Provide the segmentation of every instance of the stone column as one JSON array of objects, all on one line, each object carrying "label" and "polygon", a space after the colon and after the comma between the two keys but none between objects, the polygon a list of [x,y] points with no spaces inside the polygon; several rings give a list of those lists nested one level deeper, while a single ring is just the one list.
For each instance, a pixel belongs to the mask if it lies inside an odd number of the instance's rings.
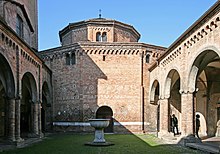
[{"label": "stone column", "polygon": [[162,99],[159,100],[160,106],[160,129],[159,136],[162,136],[168,134],[169,125],[168,127],[169,120],[169,117],[168,112],[169,106],[168,99],[166,98]]},{"label": "stone column", "polygon": [[15,141],[15,99],[13,98],[7,98],[8,106],[9,107],[8,114],[8,131],[9,129],[8,134],[8,139],[11,141]]},{"label": "stone column", "polygon": [[20,114],[21,116],[20,109],[21,101],[20,97],[18,98],[16,98],[15,101],[15,132],[16,140],[18,141],[22,141],[21,137],[20,136],[20,124],[21,126],[20,121]]},{"label": "stone column", "polygon": [[40,137],[43,137],[42,128],[41,115],[41,103],[39,100],[38,105],[38,125],[39,129],[38,129]]},{"label": "stone column", "polygon": [[38,125],[39,127],[38,120],[38,103],[34,102],[33,105],[33,132],[36,136],[37,135],[39,134],[39,130]]},{"label": "stone column", "polygon": [[183,136],[187,136],[191,134],[193,134],[194,130],[193,132],[193,123],[194,119],[193,114],[194,116],[193,111],[193,93],[188,92],[186,93],[182,93],[181,96],[181,104],[182,119],[181,123],[182,121],[182,126],[181,131],[183,132],[181,132]]}]

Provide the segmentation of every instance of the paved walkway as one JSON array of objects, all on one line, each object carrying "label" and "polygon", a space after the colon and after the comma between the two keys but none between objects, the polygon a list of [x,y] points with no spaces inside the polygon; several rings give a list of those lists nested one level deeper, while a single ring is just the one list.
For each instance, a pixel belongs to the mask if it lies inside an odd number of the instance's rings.
[{"label": "paved walkway", "polygon": [[220,137],[213,137],[205,139],[204,140],[203,138],[202,143],[186,143],[186,146],[192,148],[196,149],[209,153],[216,154],[220,154]]}]

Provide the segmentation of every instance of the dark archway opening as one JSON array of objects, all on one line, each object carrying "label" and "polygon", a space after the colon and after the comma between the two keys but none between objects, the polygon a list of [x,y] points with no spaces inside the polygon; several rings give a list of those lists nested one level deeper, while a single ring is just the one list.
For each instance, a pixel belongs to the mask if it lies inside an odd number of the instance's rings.
[{"label": "dark archway opening", "polygon": [[7,124],[7,113],[8,115],[6,102],[5,100],[4,97],[6,95],[5,92],[4,88],[1,81],[0,82],[0,137],[5,137],[7,133],[7,126],[6,128]]},{"label": "dark archway opening", "polygon": [[[216,135],[216,126],[218,121],[219,113],[218,109],[219,105],[218,103],[220,99],[220,76],[219,78],[220,70],[220,60],[219,56],[215,51],[211,50],[206,50],[201,53],[198,56],[195,60],[192,67],[191,76],[189,84],[194,86],[192,88],[194,91],[194,118],[196,114],[200,114],[200,127],[199,132],[198,132],[200,137],[211,137]],[[194,131],[195,129],[195,121],[194,119]]]},{"label": "dark archway opening", "polygon": [[23,138],[28,137],[34,133],[34,116],[37,117],[38,111],[37,113],[36,106],[35,102],[36,104],[37,92],[36,83],[34,77],[31,73],[27,72],[28,73],[25,73],[22,79],[22,96],[20,110],[21,114],[20,123],[20,127],[21,137]]},{"label": "dark archway opening", "polygon": [[46,123],[45,116],[45,111],[43,107],[41,109],[41,120],[42,128],[42,132],[45,133],[46,129],[46,125],[45,127]]},{"label": "dark archway opening", "polygon": [[107,106],[101,106],[103,107],[99,107],[96,113],[96,118],[101,119],[110,119],[110,122],[108,127],[104,129],[104,132],[107,133],[113,133],[113,124],[114,126],[113,122],[113,118],[112,115],[113,117],[113,112],[111,108]]},{"label": "dark archway opening", "polygon": [[47,118],[47,114],[48,110],[47,107],[50,106],[49,101],[49,90],[48,85],[45,81],[42,88],[42,97],[41,112],[41,119],[42,131],[43,133],[46,132],[47,129],[51,129],[52,128],[48,128],[47,123],[48,122]]},{"label": "dark archway opening", "polygon": [[[173,69],[171,69],[166,79],[165,88],[165,97],[169,98],[168,99],[168,112],[167,110],[168,115],[167,119],[168,129],[167,127],[168,132],[174,132],[175,129],[175,131],[176,135],[177,134],[181,133],[182,122],[182,118],[181,101],[181,96],[179,92],[180,90],[180,76],[177,70]],[[176,127],[174,128],[172,122],[172,117],[174,114],[178,121]]]},{"label": "dark archway opening", "polygon": [[9,111],[10,113],[9,109],[8,100],[11,99],[15,98],[15,85],[14,80],[13,73],[9,64],[7,60],[4,56],[5,55],[0,54],[0,137],[7,138],[7,137],[9,134]]},{"label": "dark archway opening", "polygon": [[[32,114],[31,105],[32,102],[31,95],[27,87],[26,88],[22,82],[22,99],[20,108],[21,114],[20,123],[21,127],[20,125],[21,133],[21,137],[27,137],[28,133],[31,133]],[[24,82],[26,81],[21,81]]]}]

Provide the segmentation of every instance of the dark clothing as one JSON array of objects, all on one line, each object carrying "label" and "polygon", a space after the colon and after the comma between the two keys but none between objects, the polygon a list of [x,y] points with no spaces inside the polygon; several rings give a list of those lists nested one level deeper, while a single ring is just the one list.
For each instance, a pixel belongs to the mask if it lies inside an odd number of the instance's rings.
[{"label": "dark clothing", "polygon": [[173,120],[173,125],[176,126],[178,125],[178,120],[174,115]]},{"label": "dark clothing", "polygon": [[[171,123],[172,127],[172,133],[173,131],[174,135],[178,135],[179,134],[178,129],[178,121],[177,117],[174,116],[176,115],[173,115]],[[176,128],[176,132],[175,130]]]},{"label": "dark clothing", "polygon": [[198,132],[200,127],[200,120],[197,116],[196,119],[196,136],[199,138]]}]

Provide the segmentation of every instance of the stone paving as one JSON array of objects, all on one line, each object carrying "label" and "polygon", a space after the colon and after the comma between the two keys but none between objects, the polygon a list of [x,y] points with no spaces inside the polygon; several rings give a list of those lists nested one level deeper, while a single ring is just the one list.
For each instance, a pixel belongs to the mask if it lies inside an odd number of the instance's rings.
[{"label": "stone paving", "polygon": [[209,138],[202,140],[202,143],[186,143],[186,146],[192,148],[200,150],[208,153],[219,154],[220,152],[220,137],[213,137]]}]

